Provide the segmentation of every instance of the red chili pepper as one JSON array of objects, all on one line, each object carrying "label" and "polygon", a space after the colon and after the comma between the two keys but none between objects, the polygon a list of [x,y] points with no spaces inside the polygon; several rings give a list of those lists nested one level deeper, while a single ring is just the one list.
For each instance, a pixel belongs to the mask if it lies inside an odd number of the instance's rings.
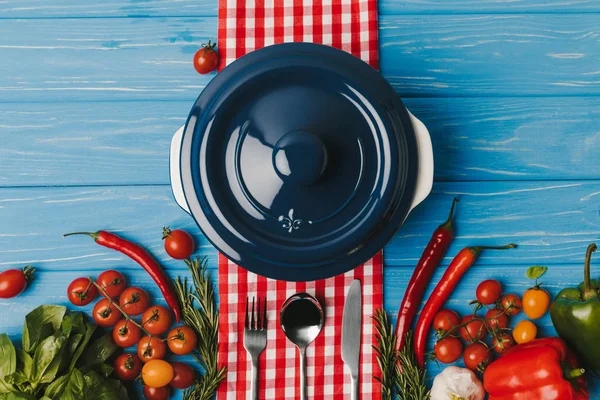
[{"label": "red chili pepper", "polygon": [[409,331],[419,307],[425,290],[434,272],[447,250],[453,238],[454,233],[453,216],[453,212],[458,199],[454,198],[448,218],[445,223],[441,224],[434,232],[417,265],[409,282],[398,313],[398,319],[396,327],[396,335],[397,339],[396,350],[399,351],[404,347],[407,332]]},{"label": "red chili pepper", "polygon": [[496,249],[498,250],[518,247],[514,244],[510,244],[505,246],[487,246],[467,247],[461,250],[453,259],[422,310],[415,329],[415,339],[414,344],[416,356],[419,366],[423,369],[424,363],[425,346],[428,333],[435,315],[441,308],[448,298],[464,274],[477,259],[483,249]]},{"label": "red chili pepper", "polygon": [[181,314],[178,300],[170,279],[166,274],[159,263],[143,248],[112,233],[103,230],[96,232],[76,232],[63,235],[64,237],[72,235],[87,235],[93,238],[99,245],[119,251],[140,264],[153,279],[156,283],[161,291],[173,313],[177,322],[180,322],[180,318]]}]

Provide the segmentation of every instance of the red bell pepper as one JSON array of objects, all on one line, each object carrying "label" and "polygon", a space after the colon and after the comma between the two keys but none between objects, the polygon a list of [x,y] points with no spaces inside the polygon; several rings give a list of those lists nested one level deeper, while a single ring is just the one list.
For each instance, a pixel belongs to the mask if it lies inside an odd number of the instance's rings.
[{"label": "red bell pepper", "polygon": [[584,370],[578,366],[576,358],[568,349],[564,341],[559,338],[544,338],[518,345],[506,351],[503,356],[492,363],[486,369],[484,375],[484,387],[489,395],[489,400],[586,400],[590,398],[583,375]]}]

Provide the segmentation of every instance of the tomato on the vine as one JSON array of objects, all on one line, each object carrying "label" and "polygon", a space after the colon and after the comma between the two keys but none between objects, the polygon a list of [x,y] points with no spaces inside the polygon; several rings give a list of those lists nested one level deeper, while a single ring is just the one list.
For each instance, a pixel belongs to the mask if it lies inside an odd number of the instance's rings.
[{"label": "tomato on the vine", "polygon": [[512,294],[508,294],[503,296],[501,300],[501,307],[505,310],[507,315],[512,316],[517,315],[522,309],[522,304],[521,300],[518,295]]},{"label": "tomato on the vine", "polygon": [[543,316],[547,311],[550,305],[551,300],[550,296],[547,291],[538,287],[537,287],[526,290],[523,296],[522,303],[522,307],[525,314],[528,318],[533,319],[537,319]]},{"label": "tomato on the vine", "polygon": [[494,309],[489,309],[486,313],[484,317],[488,331],[494,331],[507,328],[508,324],[508,317],[503,309],[493,308]]},{"label": "tomato on the vine", "polygon": [[515,341],[519,344],[528,342],[536,338],[537,332],[537,327],[531,321],[527,320],[523,320],[518,323],[513,330],[512,334]]},{"label": "tomato on the vine", "polygon": [[143,390],[143,394],[146,400],[168,400],[170,395],[170,391],[169,386],[158,387],[156,388],[148,386],[144,386]]},{"label": "tomato on the vine", "polygon": [[195,373],[193,368],[186,364],[179,362],[173,362],[172,365],[174,372],[174,376],[171,382],[170,381],[170,386],[176,389],[186,389],[194,383],[195,379]]},{"label": "tomato on the vine", "polygon": [[165,250],[172,258],[181,260],[190,258],[195,249],[194,241],[191,235],[187,232],[181,229],[171,230],[167,227],[163,227],[163,237]]},{"label": "tomato on the vine", "polygon": [[194,56],[193,63],[194,67],[198,73],[202,74],[206,74],[211,72],[215,70],[218,66],[219,58],[217,51],[215,49],[216,43],[213,43],[209,40],[208,44],[204,45],[201,49],[196,52]]},{"label": "tomato on the vine", "polygon": [[149,336],[144,336],[139,340],[137,347],[137,353],[139,357],[144,363],[154,359],[160,359],[164,358],[166,354],[167,346],[165,342],[155,337]]},{"label": "tomato on the vine", "polygon": [[136,354],[128,353],[124,353],[117,357],[114,363],[114,371],[117,376],[120,380],[127,381],[132,381],[136,379],[140,374],[142,369],[142,362]]},{"label": "tomato on the vine", "polygon": [[114,298],[120,295],[124,291],[126,286],[126,282],[124,276],[119,272],[115,270],[108,270],[101,273],[97,278],[96,283],[105,291],[109,298]]},{"label": "tomato on the vine", "polygon": [[159,388],[168,385],[171,381],[173,379],[174,373],[173,367],[166,361],[157,359],[148,361],[142,368],[142,378],[144,382],[147,386],[155,388]]},{"label": "tomato on the vine", "polygon": [[463,358],[465,367],[475,372],[483,372],[492,359],[492,354],[488,346],[481,342],[476,342],[468,345],[465,349],[463,354]]},{"label": "tomato on the vine", "polygon": [[23,270],[13,269],[6,270],[0,273],[0,298],[6,299],[15,297],[23,292],[27,286],[33,279],[34,268],[30,266],[26,266]]},{"label": "tomato on the vine", "polygon": [[142,324],[147,331],[151,334],[156,335],[160,335],[166,332],[170,327],[172,323],[172,317],[170,311],[165,307],[158,305],[154,305],[156,306],[152,306],[145,311],[142,316]]},{"label": "tomato on the vine", "polygon": [[494,338],[492,342],[492,346],[495,352],[501,354],[515,345],[513,338],[509,333],[498,333]]},{"label": "tomato on the vine", "polygon": [[196,348],[197,342],[197,336],[194,330],[189,327],[185,326],[180,326],[175,328],[170,331],[167,337],[168,345],[169,349],[176,355],[185,355],[190,353]]},{"label": "tomato on the vine", "polygon": [[131,287],[124,290],[121,294],[119,299],[119,303],[121,307],[128,315],[133,316],[141,314],[148,308],[149,301],[147,293],[143,289],[136,287]]},{"label": "tomato on the vine", "polygon": [[448,336],[444,338],[437,341],[434,346],[434,353],[437,360],[441,362],[446,364],[454,362],[459,358],[463,350],[463,345],[461,341],[457,338],[453,336]]},{"label": "tomato on the vine", "polygon": [[468,315],[461,318],[460,324],[462,325],[459,331],[461,336],[465,341],[470,342],[474,342],[482,340],[486,334],[486,330],[483,322],[476,316],[472,315]]},{"label": "tomato on the vine", "polygon": [[495,303],[500,298],[502,291],[502,287],[500,283],[496,280],[491,279],[482,281],[476,288],[476,295],[477,301],[481,304],[486,305],[490,305]]},{"label": "tomato on the vine", "polygon": [[432,325],[434,330],[439,333],[449,332],[454,331],[456,326],[460,324],[460,318],[458,314],[454,311],[449,309],[441,309],[434,317],[433,323]]},{"label": "tomato on the vine", "polygon": [[72,304],[79,306],[84,306],[92,302],[96,298],[98,294],[98,290],[91,280],[86,277],[81,277],[72,281],[68,287],[67,292],[68,297]]},{"label": "tomato on the vine", "polygon": [[114,326],[112,334],[114,342],[120,347],[125,348],[130,347],[134,345],[140,340],[142,332],[140,328],[129,320],[122,319]]},{"label": "tomato on the vine", "polygon": [[93,309],[92,314],[94,320],[97,325],[103,327],[109,327],[113,326],[120,320],[122,316],[120,312],[110,300],[106,298],[101,298],[95,305]]}]

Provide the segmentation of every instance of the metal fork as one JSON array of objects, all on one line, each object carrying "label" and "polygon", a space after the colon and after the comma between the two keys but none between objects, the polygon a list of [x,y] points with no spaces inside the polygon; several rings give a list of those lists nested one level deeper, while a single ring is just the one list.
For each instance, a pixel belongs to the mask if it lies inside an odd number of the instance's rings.
[{"label": "metal fork", "polygon": [[247,299],[245,320],[244,343],[244,347],[252,360],[251,400],[258,400],[258,358],[265,348],[267,340],[267,328],[266,297],[263,302],[264,306],[261,316],[261,301],[259,296],[255,314],[255,300],[253,296],[251,315],[249,318],[249,299]]}]

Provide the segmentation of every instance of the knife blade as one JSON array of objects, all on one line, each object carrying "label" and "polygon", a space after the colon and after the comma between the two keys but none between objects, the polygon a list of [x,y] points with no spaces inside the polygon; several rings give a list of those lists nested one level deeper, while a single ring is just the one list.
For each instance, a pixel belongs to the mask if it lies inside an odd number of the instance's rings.
[{"label": "knife blade", "polygon": [[354,280],[349,288],[344,307],[342,321],[342,359],[350,372],[352,379],[352,399],[358,399],[358,378],[362,323],[362,303],[361,284],[359,280]]}]

